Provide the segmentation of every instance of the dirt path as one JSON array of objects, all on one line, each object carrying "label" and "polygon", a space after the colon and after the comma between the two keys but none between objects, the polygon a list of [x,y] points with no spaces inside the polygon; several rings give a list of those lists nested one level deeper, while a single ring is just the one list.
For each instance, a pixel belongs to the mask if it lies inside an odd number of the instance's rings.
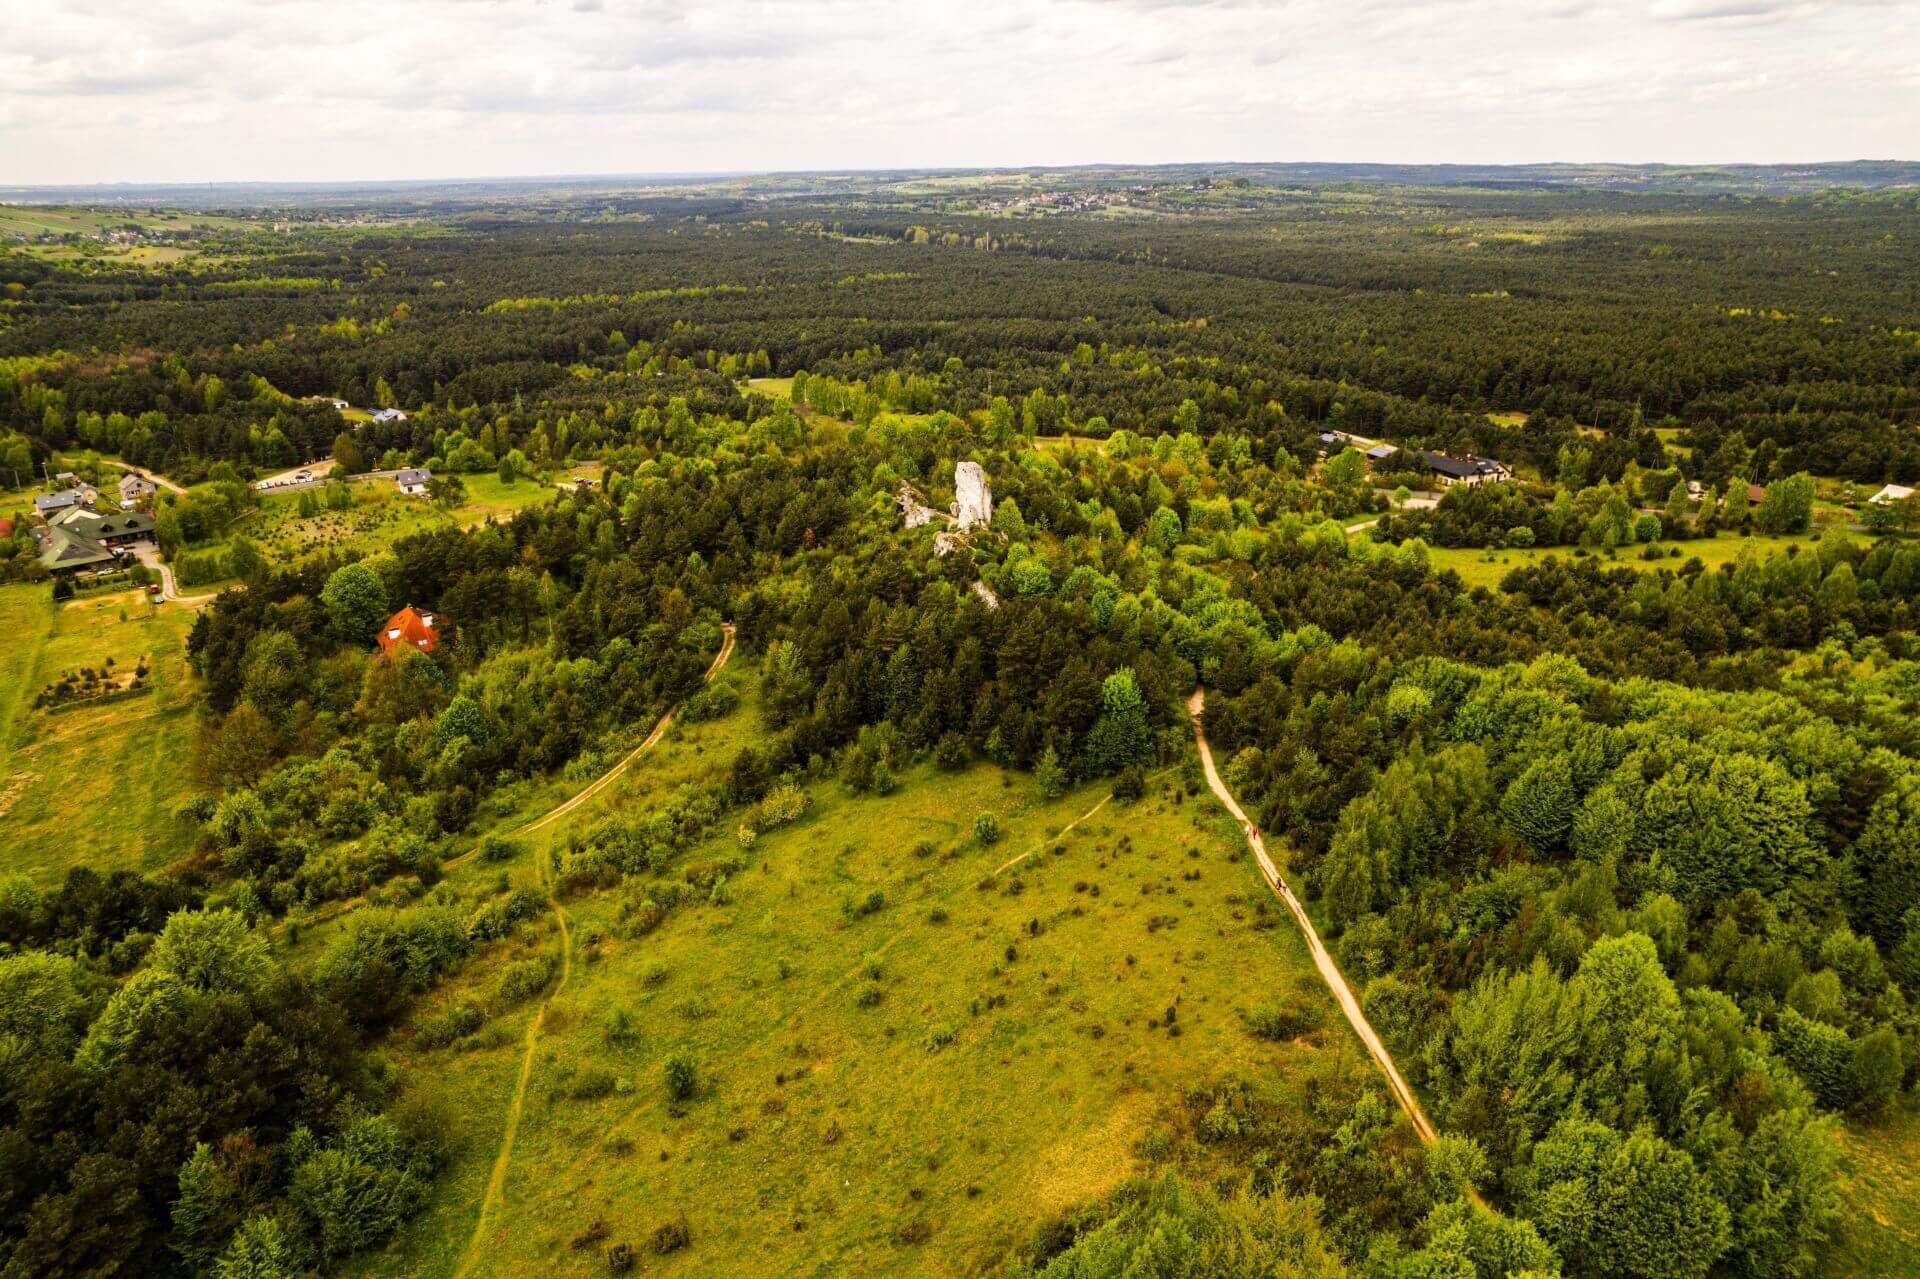
[{"label": "dirt path", "polygon": [[1242,831],[1271,890],[1284,902],[1307,941],[1316,966],[1345,1015],[1387,1081],[1398,1102],[1423,1142],[1432,1142],[1438,1136],[1413,1090],[1404,1080],[1380,1038],[1366,1018],[1359,1003],[1323,943],[1304,908],[1268,856],[1262,838],[1225,785],[1215,767],[1202,727],[1205,690],[1197,688],[1187,704],[1199,753],[1209,788],[1241,825]]},{"label": "dirt path", "polygon": [[[559,899],[551,847],[537,852],[536,870],[560,934],[560,975],[529,1022],[524,1041],[523,1057],[508,1110],[503,1135],[485,1189],[474,1231],[453,1279],[465,1279],[480,1258],[489,1220],[503,1199],[505,1182],[540,1036],[547,1014],[570,980],[572,968],[571,937],[568,915]],[[672,721],[674,709],[669,709],[642,743],[599,778],[570,799],[517,829],[514,834],[532,833],[574,810],[624,773],[634,760],[658,742]],[[723,644],[704,676],[709,682],[719,673],[733,651],[736,630],[730,622],[723,625]],[[450,867],[475,855],[477,847],[446,865]]]},{"label": "dirt path", "polygon": [[177,483],[160,475],[156,472],[146,470],[121,461],[101,458],[100,463],[144,478],[159,487],[180,495],[185,495],[188,490]]},{"label": "dirt path", "polygon": [[[622,775],[643,754],[657,744],[671,723],[677,706],[665,712],[644,740],[616,764],[572,797],[540,816],[509,832],[510,837],[533,833],[571,812],[603,790]],[[723,625],[723,644],[703,677],[710,682],[730,658],[735,642],[735,629],[730,622]],[[464,864],[479,852],[477,846],[443,864],[443,871]]]},{"label": "dirt path", "polygon": [[474,1233],[459,1266],[454,1273],[454,1279],[465,1279],[481,1255],[483,1242],[490,1215],[501,1201],[541,1031],[549,1009],[565,988],[572,974],[571,939],[568,917],[558,898],[552,864],[552,849],[544,849],[538,854],[537,863],[540,881],[559,929],[561,966],[560,976],[529,1023],[525,1036],[523,1058],[507,1114],[503,1137],[488,1179]]}]

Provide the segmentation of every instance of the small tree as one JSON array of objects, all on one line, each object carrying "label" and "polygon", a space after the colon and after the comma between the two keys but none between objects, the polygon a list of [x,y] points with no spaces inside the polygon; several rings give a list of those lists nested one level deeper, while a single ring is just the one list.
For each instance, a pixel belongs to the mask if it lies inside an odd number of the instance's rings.
[{"label": "small tree", "polygon": [[663,1079],[670,1102],[680,1103],[692,1100],[698,1094],[699,1082],[698,1067],[691,1057],[684,1055],[676,1055],[667,1060],[663,1068]]},{"label": "small tree", "polygon": [[981,813],[974,821],[973,832],[976,839],[982,846],[990,846],[998,842],[1002,836],[1002,828],[998,819],[993,813]]}]

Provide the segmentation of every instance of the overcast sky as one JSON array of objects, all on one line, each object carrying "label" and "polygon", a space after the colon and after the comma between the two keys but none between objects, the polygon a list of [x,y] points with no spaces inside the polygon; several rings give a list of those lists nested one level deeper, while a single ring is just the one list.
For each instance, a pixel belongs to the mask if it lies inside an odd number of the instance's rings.
[{"label": "overcast sky", "polygon": [[0,23],[0,182],[290,180],[1232,160],[1479,162],[1583,160],[1697,162],[1920,157],[1920,0],[897,0],[7,0]]}]

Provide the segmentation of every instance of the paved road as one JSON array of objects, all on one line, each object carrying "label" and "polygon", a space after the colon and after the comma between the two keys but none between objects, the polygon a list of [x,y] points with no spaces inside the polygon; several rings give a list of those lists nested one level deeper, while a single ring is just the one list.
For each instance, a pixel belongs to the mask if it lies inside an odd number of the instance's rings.
[{"label": "paved road", "polygon": [[[135,546],[135,554],[142,564],[158,573],[161,580],[163,599],[192,607],[200,606],[216,598],[217,592],[194,596],[182,596],[178,594],[172,569],[161,560],[156,546],[151,543],[140,543]],[[231,589],[244,589],[237,586]]]},{"label": "paved road", "polygon": [[1404,1080],[1381,1039],[1370,1024],[1303,907],[1268,856],[1259,832],[1245,815],[1217,772],[1202,727],[1205,690],[1197,688],[1187,704],[1208,787],[1241,824],[1243,835],[1254,852],[1262,874],[1272,891],[1284,902],[1307,941],[1317,969],[1382,1074],[1421,1140],[1430,1143],[1438,1136],[1413,1090]]}]

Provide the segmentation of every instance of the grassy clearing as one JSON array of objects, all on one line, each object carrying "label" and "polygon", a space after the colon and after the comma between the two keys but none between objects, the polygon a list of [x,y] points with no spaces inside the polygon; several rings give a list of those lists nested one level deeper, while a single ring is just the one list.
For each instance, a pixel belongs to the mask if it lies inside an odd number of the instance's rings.
[{"label": "grassy clearing", "polygon": [[491,519],[506,519],[519,509],[553,500],[557,491],[549,484],[528,477],[504,485],[495,474],[462,476],[469,500],[448,512],[423,499],[400,494],[391,480],[369,480],[352,484],[353,505],[345,511],[322,510],[313,516],[300,516],[297,493],[263,497],[258,513],[247,516],[233,526],[231,533],[256,542],[275,567],[287,567],[319,551],[356,549],[370,554],[385,549],[401,538],[437,528],[470,527]]},{"label": "grassy clearing", "polygon": [[[183,762],[192,758],[192,685],[183,645],[194,614],[181,608],[151,608],[137,591],[100,595],[54,607],[45,584],[0,587],[0,624],[5,656],[0,672],[0,815],[8,830],[3,867],[51,884],[75,864],[100,870],[160,868],[189,849],[192,831],[172,812],[193,791]],[[109,657],[120,670],[148,661],[152,691],[54,712],[32,708],[38,690],[70,670],[103,667]]]},{"label": "grassy clearing", "polygon": [[[1205,798],[1176,797],[1168,782],[1130,810],[1109,806],[1059,841],[1053,836],[1103,797],[1095,786],[1044,804],[1025,780],[984,765],[954,776],[916,768],[891,797],[852,797],[833,781],[815,786],[812,812],[742,854],[730,832],[689,853],[687,866],[740,857],[721,904],[684,905],[651,935],[630,939],[617,924],[618,902],[647,892],[637,883],[568,904],[582,962],[548,1014],[504,1195],[474,1274],[601,1274],[599,1247],[572,1247],[595,1224],[643,1249],[655,1228],[685,1213],[693,1247],[655,1260],[649,1274],[941,1274],[977,1270],[1047,1217],[1101,1195],[1136,1167],[1135,1142],[1161,1124],[1185,1084],[1289,1068],[1327,1052],[1355,1053],[1336,1018],[1308,1040],[1270,1045],[1247,1033],[1237,1012],[1297,987],[1322,994],[1298,935],[1281,924],[1229,821]],[[462,1147],[426,1216],[362,1273],[440,1275],[451,1271],[471,1233],[519,1059],[525,1010],[484,1026],[469,1051],[395,1051],[421,1102],[458,1116]],[[749,704],[723,722],[679,730],[609,796],[620,805],[724,767],[757,724]],[[434,1002],[485,996],[502,965],[555,947],[550,923],[470,969]],[[676,1054],[697,1060],[702,1085],[695,1101],[674,1107],[662,1088],[663,1063]],[[990,848],[973,839],[971,819],[996,811],[1007,834]],[[616,1008],[634,1016],[636,1038],[610,1044],[605,1031]],[[989,885],[985,873],[1028,847],[1042,850]],[[501,874],[469,863],[456,874]]]},{"label": "grassy clearing", "polygon": [[[1608,567],[1628,567],[1642,572],[1664,568],[1676,571],[1691,558],[1699,558],[1709,570],[1737,561],[1744,547],[1752,544],[1763,557],[1793,544],[1807,550],[1817,544],[1817,535],[1740,537],[1727,533],[1712,538],[1660,544],[1665,548],[1679,547],[1680,557],[1667,556],[1650,562],[1639,558],[1641,548],[1624,549],[1616,558],[1597,557]],[[1493,550],[1432,547],[1430,560],[1435,570],[1455,569],[1469,588],[1481,586],[1497,590],[1502,579],[1513,569],[1536,563],[1549,556],[1571,559],[1573,548],[1561,547]]]},{"label": "grassy clearing", "polygon": [[1822,1273],[1831,1276],[1911,1276],[1920,1273],[1920,1227],[1913,1207],[1920,1202],[1920,1112],[1910,1103],[1875,1125],[1850,1125],[1842,1135],[1845,1175],[1841,1196],[1848,1209],[1823,1260]]}]

